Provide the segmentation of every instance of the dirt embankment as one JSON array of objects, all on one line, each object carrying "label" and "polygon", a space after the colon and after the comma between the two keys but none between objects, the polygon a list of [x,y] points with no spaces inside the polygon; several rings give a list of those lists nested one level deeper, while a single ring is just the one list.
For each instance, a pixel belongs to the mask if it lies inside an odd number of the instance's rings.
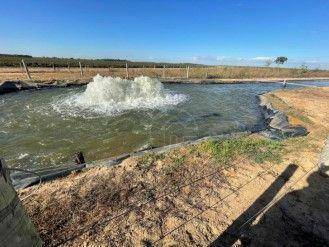
[{"label": "dirt embankment", "polygon": [[266,81],[283,81],[284,79],[291,80],[313,80],[329,79],[329,70],[314,70],[304,71],[299,69],[277,68],[233,67],[223,66],[215,67],[199,68],[190,68],[187,79],[187,68],[159,68],[129,68],[127,73],[126,68],[98,68],[84,67],[82,75],[79,68],[53,68],[32,67],[29,69],[31,80],[29,80],[24,69],[20,68],[0,68],[0,83],[4,81],[27,81],[48,84],[52,82],[72,82],[79,83],[79,81],[84,81],[89,80],[98,74],[105,76],[119,77],[124,78],[127,76],[131,78],[144,75],[145,76],[161,78],[165,81],[177,83],[191,82],[198,83],[230,83],[243,82]]},{"label": "dirt embankment", "polygon": [[159,78],[160,81],[166,83],[183,83],[206,84],[223,84],[252,83],[259,82],[263,83],[270,82],[296,81],[324,80],[329,81],[329,71],[310,71],[306,73],[301,73],[298,69],[262,68],[244,68],[234,67],[227,69],[221,67],[199,68],[193,68],[189,69],[189,76],[187,79],[186,68],[166,68],[165,72],[162,68],[129,68],[128,73],[125,68],[89,68],[83,68],[82,75],[79,68],[58,68],[54,69],[50,68],[30,68],[29,72],[31,79],[28,78],[24,69],[20,68],[0,68],[0,94],[24,90],[43,89],[63,87],[68,87],[85,85],[91,81],[93,77],[99,74],[103,76],[108,76],[126,78],[132,79],[139,76],[146,76]]},{"label": "dirt embankment", "polygon": [[111,167],[93,168],[56,181],[43,184],[37,191],[35,186],[21,191],[21,197],[33,193],[24,202],[24,206],[47,246],[61,245],[68,246],[206,246],[212,243],[213,246],[228,246],[234,243],[255,246],[279,246],[288,245],[297,246],[302,243],[328,245],[329,239],[327,232],[329,225],[329,190],[328,179],[319,175],[316,171],[318,156],[329,133],[329,88],[306,88],[298,90],[269,93],[266,97],[273,106],[287,114],[291,124],[306,126],[309,132],[308,136],[291,138],[281,141],[269,140],[257,134],[224,140],[203,142],[196,145],[179,148],[162,155],[149,153],[144,156],[126,159],[119,165]]}]

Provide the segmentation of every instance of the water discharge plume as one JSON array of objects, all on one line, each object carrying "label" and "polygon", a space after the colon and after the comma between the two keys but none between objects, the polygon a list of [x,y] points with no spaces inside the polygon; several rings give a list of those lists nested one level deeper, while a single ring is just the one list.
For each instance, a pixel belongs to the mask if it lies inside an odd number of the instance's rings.
[{"label": "water discharge plume", "polygon": [[87,86],[86,90],[82,93],[74,94],[67,98],[59,100],[53,105],[55,110],[61,113],[67,113],[71,115],[82,115],[78,112],[89,113],[99,113],[107,115],[111,115],[119,113],[126,110],[137,109],[148,109],[161,108],[170,105],[176,105],[186,100],[186,96],[182,94],[175,94],[168,92],[164,89],[163,85],[157,78],[143,77],[145,76],[138,77],[133,80],[122,79],[118,77],[114,78],[97,75],[93,79]]},{"label": "water discharge plume", "polygon": [[163,97],[163,85],[156,79],[152,79],[148,77],[136,77],[133,81],[119,78],[105,77],[98,75],[94,77],[93,81],[89,83],[83,95],[84,101],[93,104],[101,104],[105,102],[111,102],[116,103],[123,102],[127,102],[138,99],[152,99],[156,97]]}]

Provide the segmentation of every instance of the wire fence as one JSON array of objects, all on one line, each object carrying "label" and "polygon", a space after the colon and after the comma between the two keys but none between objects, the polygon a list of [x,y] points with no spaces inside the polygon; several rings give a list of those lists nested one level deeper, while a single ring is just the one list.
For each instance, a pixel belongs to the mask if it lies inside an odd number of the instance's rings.
[{"label": "wire fence", "polygon": [[[174,189],[167,193],[164,192],[168,189],[165,188],[159,196],[152,197],[147,200],[143,199],[125,206],[126,210],[110,217],[86,226],[76,230],[76,233],[56,243],[52,243],[51,246],[59,246],[71,241],[87,232],[106,225],[112,221],[120,217],[124,217],[131,212],[140,208],[147,204],[154,203],[159,200],[169,196],[174,196],[184,188],[190,186],[194,186],[194,190],[199,187],[203,187],[203,185],[197,183],[214,177],[214,178],[219,180],[220,184],[229,185],[230,192],[222,197],[219,196],[219,200],[208,206],[196,214],[191,216],[182,223],[165,233],[161,233],[160,237],[152,242],[152,245],[157,245],[164,239],[180,229],[206,212],[224,203],[231,196],[238,193],[242,189],[253,182],[258,178],[266,174],[271,174],[274,178],[278,178],[278,175],[273,173],[272,169],[277,164],[273,164],[269,167],[265,169],[262,167],[263,171],[260,172],[246,182],[238,186],[234,186],[227,181],[224,177],[217,177],[215,176],[237,165],[231,162],[231,164],[223,166],[213,171],[202,176],[196,177],[191,181],[192,176],[185,178],[183,182]],[[293,187],[316,167],[315,164],[311,169],[302,172],[305,173],[290,184],[285,186],[284,190],[273,200],[262,208],[256,213],[245,221],[239,229],[241,232],[245,226],[254,219],[276,203],[280,198],[290,191],[294,189]],[[21,199],[24,201],[35,193],[40,187],[42,180],[39,174],[32,171],[16,168],[8,168],[8,170],[30,173],[39,177],[39,183],[32,193]],[[216,190],[212,189],[201,198],[201,202],[208,197],[208,196]],[[246,158],[239,162],[242,163],[248,159]],[[119,210],[123,209],[122,206]],[[134,185],[133,187],[138,185]]]},{"label": "wire fence", "polygon": [[[136,202],[132,204],[126,205],[126,210],[109,218],[105,218],[102,220],[81,228],[82,229],[77,230],[75,234],[53,245],[54,246],[58,246],[66,243],[73,240],[78,237],[90,231],[95,231],[95,227],[101,227],[106,225],[112,221],[120,217],[123,217],[131,212],[140,208],[145,205],[152,203],[161,199],[169,196],[173,196],[184,188],[191,185],[195,186],[194,189],[197,187],[202,187],[202,185],[197,185],[198,182],[211,178],[218,174],[222,171],[224,171],[235,166],[235,164],[231,164],[223,167],[205,175],[197,178],[187,183],[185,183],[187,179],[181,185],[176,187],[174,190],[167,193],[160,194],[159,196],[151,198],[147,200],[141,200]],[[240,190],[257,179],[263,175],[267,174],[271,174],[277,178],[277,175],[273,175],[272,168],[277,164],[272,164],[270,167],[260,172],[254,177],[243,184],[237,187],[235,187],[229,184],[231,192],[226,195],[213,204],[209,206],[204,210],[188,219],[183,223],[168,232],[163,234],[160,238],[152,242],[152,244],[156,244],[162,240],[169,235],[181,228],[188,223],[199,216],[203,213],[213,208],[234,194],[238,193]],[[200,199],[202,200],[208,196],[212,192],[210,191]],[[248,160],[246,158],[241,161],[242,162]],[[224,177],[219,177],[222,179]]]},{"label": "wire fence", "polygon": [[[79,232],[70,237],[54,245],[54,246],[58,246],[70,241],[83,234],[94,229],[95,227],[99,227],[109,223],[110,222],[118,218],[126,215],[134,210],[138,209],[147,204],[152,203],[168,196],[172,196],[184,188],[189,186],[194,185],[198,182],[203,180],[208,179],[213,176],[214,176],[220,172],[235,166],[235,164],[231,164],[233,165],[228,165],[212,172],[205,175],[197,178],[187,183],[183,183],[182,185],[178,186],[172,191],[168,193],[164,193],[156,197],[153,197],[149,199],[145,200],[142,200],[144,199],[138,201],[133,204],[129,204],[128,206],[125,206],[126,210],[120,213],[102,221],[99,221],[95,223],[88,226],[85,226],[77,231]],[[185,182],[190,179],[185,179],[184,182]]]}]

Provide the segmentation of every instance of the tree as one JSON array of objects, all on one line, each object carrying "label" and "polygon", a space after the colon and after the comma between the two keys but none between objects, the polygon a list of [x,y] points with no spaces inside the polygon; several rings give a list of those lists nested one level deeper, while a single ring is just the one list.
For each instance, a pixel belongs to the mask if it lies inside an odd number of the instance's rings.
[{"label": "tree", "polygon": [[304,62],[300,67],[301,73],[303,74],[308,72],[308,67]]},{"label": "tree", "polygon": [[279,65],[281,65],[285,63],[286,61],[287,63],[288,58],[283,56],[279,56],[281,57],[277,57],[274,62]]}]

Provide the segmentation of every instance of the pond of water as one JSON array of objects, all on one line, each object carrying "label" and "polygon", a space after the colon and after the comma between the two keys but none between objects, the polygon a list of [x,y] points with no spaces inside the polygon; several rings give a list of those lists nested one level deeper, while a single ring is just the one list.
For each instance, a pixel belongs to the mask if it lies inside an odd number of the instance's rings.
[{"label": "pond of water", "polygon": [[[50,90],[20,92],[0,96],[0,156],[4,158],[9,166],[15,166],[27,168],[37,168],[56,165],[62,165],[72,162],[74,153],[81,150],[84,154],[87,161],[93,161],[136,150],[146,146],[160,146],[198,138],[211,135],[258,129],[264,126],[258,103],[257,95],[282,88],[282,85],[275,83],[264,83],[212,85],[178,84],[161,84],[158,80],[145,77],[137,78],[133,81],[109,78],[97,76],[87,87],[54,89]],[[298,85],[288,85],[287,89],[299,87]],[[315,83],[314,85],[329,85],[329,83]],[[306,81],[302,84],[311,84]]]}]

